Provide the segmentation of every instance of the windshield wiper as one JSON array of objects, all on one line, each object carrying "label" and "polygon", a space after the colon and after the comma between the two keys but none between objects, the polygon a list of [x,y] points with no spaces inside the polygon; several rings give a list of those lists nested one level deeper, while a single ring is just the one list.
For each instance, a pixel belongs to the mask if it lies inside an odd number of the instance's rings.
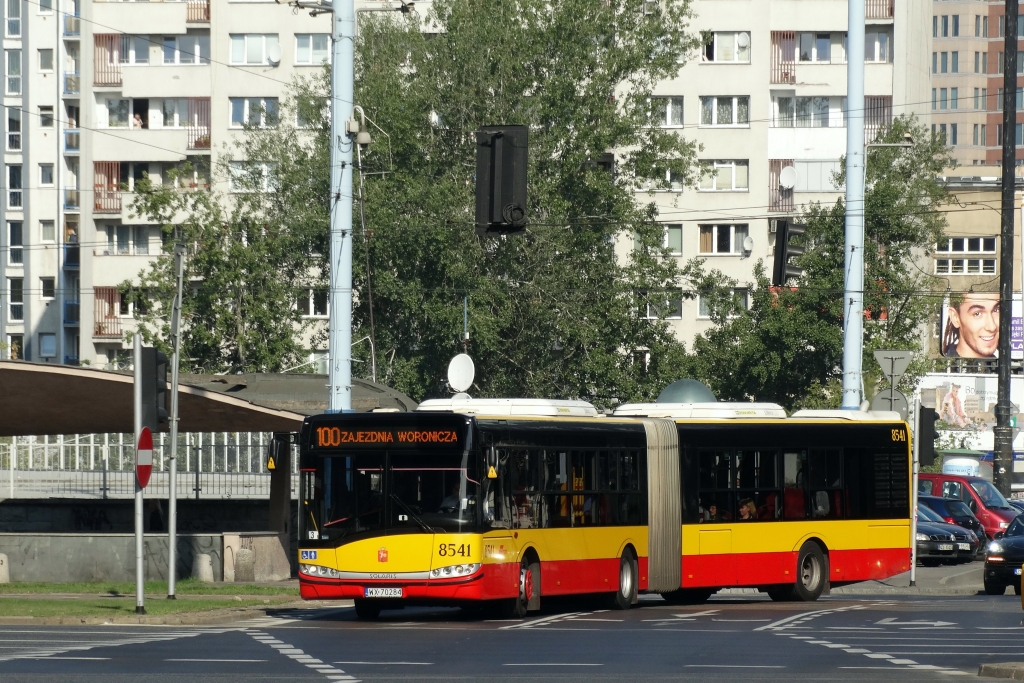
[{"label": "windshield wiper", "polygon": [[439,533],[423,521],[419,516],[415,514],[407,504],[399,498],[396,494],[392,493],[391,498],[401,506],[409,515],[412,520],[416,522],[418,526],[420,526],[423,531],[430,533]]}]

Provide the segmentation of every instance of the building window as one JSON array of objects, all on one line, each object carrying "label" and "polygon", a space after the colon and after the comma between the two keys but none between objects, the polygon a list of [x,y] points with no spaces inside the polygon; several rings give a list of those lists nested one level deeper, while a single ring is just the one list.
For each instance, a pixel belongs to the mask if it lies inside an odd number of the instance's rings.
[{"label": "building window", "polygon": [[672,255],[677,256],[682,255],[682,224],[670,224],[665,226],[665,246]]},{"label": "building window", "polygon": [[39,70],[42,72],[53,72],[53,49],[38,49],[38,58]]},{"label": "building window", "polygon": [[944,14],[941,18],[942,33],[941,34],[942,37],[949,37],[949,16]]},{"label": "building window", "polygon": [[946,110],[948,105],[948,93],[946,88],[941,88],[939,92],[939,108],[942,110]]},{"label": "building window", "polygon": [[889,31],[867,31],[865,35],[865,61],[869,62],[888,63],[892,61],[891,38]]},{"label": "building window", "polygon": [[162,128],[185,128],[188,122],[188,116],[187,107],[188,103],[186,99],[164,99],[157,102],[161,115],[160,122]]},{"label": "building window", "polygon": [[950,72],[956,74],[954,73],[959,73],[959,51],[954,51],[950,53],[951,57],[951,65]]},{"label": "building window", "polygon": [[241,128],[247,125],[257,127],[275,127],[279,122],[278,98],[230,98],[231,122],[231,128]]},{"label": "building window", "polygon": [[730,254],[734,255],[743,253],[743,243],[748,234],[748,225],[744,224],[734,225],[725,224],[725,225],[699,225],[700,237],[699,254]]},{"label": "building window", "polygon": [[20,50],[5,50],[6,64],[6,94],[11,95],[20,95],[22,87],[21,82],[21,59],[22,55]]},{"label": "building window", "polygon": [[55,223],[53,220],[40,220],[40,230],[41,240],[44,242],[56,242]]},{"label": "building window", "polygon": [[938,38],[938,25],[939,17],[936,15],[932,17],[932,22],[933,38]]},{"label": "building window", "polygon": [[51,277],[40,278],[41,296],[42,299],[51,299],[55,298],[55,278]]},{"label": "building window", "polygon": [[38,6],[39,8],[39,13],[53,13],[53,0],[39,0]]},{"label": "building window", "polygon": [[948,73],[948,52],[941,52],[940,57],[941,73]]},{"label": "building window", "polygon": [[937,57],[938,53],[933,51],[932,56],[932,74],[938,73],[937,61]]},{"label": "building window", "polygon": [[56,335],[53,333],[39,333],[39,356],[43,358],[48,358],[56,356]]},{"label": "building window", "polygon": [[932,87],[931,94],[931,107],[934,111],[937,107],[937,89]]},{"label": "building window", "polygon": [[800,62],[805,62],[828,63],[831,61],[831,34],[827,33],[798,33],[798,58]]},{"label": "building window", "polygon": [[749,96],[716,96],[714,97],[701,97],[701,126],[749,126]]},{"label": "building window", "polygon": [[126,99],[106,99],[107,115],[107,127],[114,128],[127,128],[129,124],[130,100]]},{"label": "building window", "polygon": [[106,227],[107,241],[107,253],[111,255],[126,255],[130,253],[130,242],[131,226],[125,225],[109,225]]},{"label": "building window", "polygon": [[40,186],[54,186],[54,164],[39,164],[40,176]]},{"label": "building window", "polygon": [[23,265],[24,260],[23,251],[24,242],[23,237],[23,223],[20,221],[13,221],[7,223],[8,229],[8,238],[9,252],[8,265],[13,266],[18,266]]},{"label": "building window", "polygon": [[[726,317],[736,317],[741,310],[745,310],[749,308],[749,291],[744,288],[733,289],[733,304]],[[704,296],[700,296],[698,318],[710,318],[712,314],[711,305],[710,301]]]},{"label": "building window", "polygon": [[23,335],[19,334],[15,335],[8,335],[8,358],[11,360],[20,360],[24,359],[23,350],[24,346],[23,341]]},{"label": "building window", "polygon": [[[936,251],[935,270],[936,274],[996,274],[996,261],[995,257],[997,237],[951,237],[936,245]],[[990,253],[993,258],[977,258]],[[965,256],[975,256],[970,258]]]},{"label": "building window", "polygon": [[8,208],[13,209],[21,209],[23,205],[23,192],[22,165],[7,165],[8,194]]},{"label": "building window", "polygon": [[664,128],[673,127],[679,127],[683,125],[683,97],[651,97],[651,111],[652,125]]},{"label": "building window", "polygon": [[950,126],[949,144],[954,146],[958,144],[958,125],[955,123],[951,123]]},{"label": "building window", "polygon": [[54,128],[54,110],[53,106],[39,106],[39,124],[40,128]]},{"label": "building window", "polygon": [[163,37],[162,42],[162,60],[165,65],[206,65],[210,63],[210,37],[208,32],[197,33],[183,35]]},{"label": "building window", "polygon": [[987,67],[987,58],[988,53],[987,52],[982,52],[981,62],[981,74],[985,74],[989,73]]},{"label": "building window", "polygon": [[21,109],[14,107],[7,107],[7,151],[20,151],[22,147],[22,114]]},{"label": "building window", "polygon": [[325,318],[329,316],[328,305],[328,293],[327,289],[317,288],[305,291],[298,297],[297,304],[297,309],[302,317],[315,318]]},{"label": "building window", "polygon": [[330,62],[329,34],[296,34],[296,48],[295,63],[302,65],[310,64],[316,65]]},{"label": "building window", "polygon": [[7,8],[6,37],[19,37],[21,34],[21,0],[7,0],[6,6]]},{"label": "building window", "polygon": [[643,303],[641,307],[641,316],[647,319],[682,319],[682,296],[680,290],[669,290],[662,292],[648,292],[643,295]]},{"label": "building window", "polygon": [[9,304],[9,322],[20,322],[24,320],[24,278],[8,278]]},{"label": "building window", "polygon": [[231,64],[263,65],[268,63],[268,55],[270,47],[278,43],[278,34],[236,34],[230,36],[231,42]]},{"label": "building window", "polygon": [[950,88],[950,109],[958,109],[958,88]]},{"label": "building window", "polygon": [[959,19],[959,15],[952,15],[952,37],[959,37],[960,23]]},{"label": "building window", "polygon": [[702,162],[708,172],[702,178],[700,182],[700,189],[706,191],[748,191],[748,160],[716,160],[712,161]]},{"label": "building window", "polygon": [[235,193],[258,191],[273,191],[276,187],[276,163],[270,162],[231,161],[229,169],[229,191]]},{"label": "building window", "polygon": [[707,62],[730,63],[750,63],[750,34],[746,32],[713,32],[711,41],[705,45],[702,61]]}]

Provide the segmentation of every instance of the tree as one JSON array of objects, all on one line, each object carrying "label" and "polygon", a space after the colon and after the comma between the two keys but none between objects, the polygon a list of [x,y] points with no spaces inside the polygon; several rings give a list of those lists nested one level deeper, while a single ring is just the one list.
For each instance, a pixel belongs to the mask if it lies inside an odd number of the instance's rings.
[{"label": "tree", "polygon": [[[375,142],[361,152],[354,187],[365,199],[365,225],[356,211],[354,339],[372,335],[381,370],[377,378],[419,398],[438,394],[449,358],[460,351],[464,300],[469,304],[470,351],[477,364],[476,395],[586,398],[607,405],[618,400],[649,398],[677,376],[684,351],[662,320],[647,318],[646,296],[657,300],[678,278],[674,261],[664,258],[663,233],[652,206],[637,202],[636,188],[695,182],[694,146],[674,133],[650,124],[654,84],[674,76],[701,41],[687,30],[690,11],[687,1],[652,5],[641,0],[508,0],[437,0],[428,19],[438,28],[427,36],[417,15],[361,15],[357,54],[357,102],[365,110]],[[285,115],[275,128],[246,128],[236,158],[275,161],[273,190],[227,196],[143,185],[135,208],[171,229],[177,216],[188,216],[182,228],[189,243],[199,245],[189,276],[198,292],[185,300],[189,321],[185,355],[203,359],[203,368],[280,368],[299,352],[294,329],[301,321],[285,305],[305,287],[326,287],[329,207],[327,81],[321,78],[296,85],[292,101],[309,125],[299,128]],[[525,236],[478,238],[473,227],[475,129],[495,122],[530,126],[529,227]],[[169,265],[156,264],[138,288],[160,301],[141,317],[155,334],[169,304]],[[258,191],[262,167],[251,161],[233,168]],[[356,344],[354,373],[369,376],[369,344]],[[261,265],[263,277],[255,291],[254,270]],[[605,155],[618,151],[613,169]]]},{"label": "tree", "polygon": [[[798,260],[805,274],[789,287],[772,289],[759,263],[751,288],[749,309],[735,306],[729,297],[735,283],[715,272],[705,273],[701,262],[690,262],[684,272],[694,288],[710,297],[715,327],[695,340],[689,366],[695,376],[707,382],[722,398],[775,401],[787,407],[838,407],[841,399],[844,268],[845,204],[840,198],[832,206],[812,204],[804,211],[806,253]],[[881,348],[909,349],[919,352],[900,386],[911,388],[926,369],[924,327],[941,302],[941,296],[931,295],[937,280],[916,264],[941,238],[946,219],[939,209],[948,197],[940,179],[943,170],[956,165],[947,146],[912,117],[900,117],[878,134],[877,142],[901,143],[908,132],[915,141],[912,148],[871,148],[866,173],[865,217],[864,382],[869,399],[879,387],[882,377],[872,352]],[[840,188],[845,181],[845,164],[833,182]]]}]

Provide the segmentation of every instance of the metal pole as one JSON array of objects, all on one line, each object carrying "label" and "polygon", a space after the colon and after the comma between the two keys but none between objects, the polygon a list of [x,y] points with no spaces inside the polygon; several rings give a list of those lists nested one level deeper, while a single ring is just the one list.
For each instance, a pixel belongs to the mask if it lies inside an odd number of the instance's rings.
[{"label": "metal pole", "polygon": [[843,377],[842,409],[859,410],[861,399],[863,342],[864,220],[865,207],[864,196],[865,157],[864,122],[864,86],[865,0],[848,0],[847,62],[848,66],[847,107],[847,138],[845,208],[845,289],[843,303],[844,317]]},{"label": "metal pole", "polygon": [[354,0],[333,0],[333,17],[331,131],[331,200],[330,251],[330,302],[331,312],[329,326],[329,413],[346,412],[351,410],[351,335],[352,313],[352,171],[353,143],[347,130],[347,119],[354,105],[354,57],[355,23]]},{"label": "metal pole", "polygon": [[[144,598],[144,550],[143,527],[143,490],[136,475],[134,479],[135,487],[135,522],[136,568],[136,613],[145,615]],[[142,339],[140,334],[134,334],[134,441],[137,459],[137,448],[141,434],[142,426],[142,366],[141,362],[142,348]]]},{"label": "metal pole", "polygon": [[176,292],[172,307],[171,326],[172,355],[171,364],[170,413],[169,418],[170,426],[170,446],[168,512],[168,599],[176,599],[176,540],[177,506],[176,482],[177,476],[178,406],[179,362],[181,341],[180,336],[180,322],[183,286],[184,254],[184,244],[176,243],[174,249],[176,280]]},{"label": "metal pole", "polygon": [[918,435],[920,420],[920,395],[914,398],[913,417],[914,431],[912,435],[912,488],[911,499],[912,503],[911,518],[911,557],[910,586],[916,586],[916,564],[917,560],[916,543],[918,516],[917,512],[918,496],[919,458],[920,446]]},{"label": "metal pole", "polygon": [[998,388],[994,434],[994,454],[993,483],[1004,496],[1010,496],[1011,489],[1012,453],[1011,402],[1011,331],[1013,287],[1014,194],[1015,186],[1016,146],[1017,40],[1018,0],[1005,0],[1003,115],[1001,212],[1000,283],[1000,309],[998,355]]}]

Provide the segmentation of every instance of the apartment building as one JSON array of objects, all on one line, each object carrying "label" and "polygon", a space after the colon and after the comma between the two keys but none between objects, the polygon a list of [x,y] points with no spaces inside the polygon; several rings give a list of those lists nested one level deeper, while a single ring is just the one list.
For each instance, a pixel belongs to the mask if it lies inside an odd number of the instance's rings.
[{"label": "apartment building", "polygon": [[[932,46],[930,58],[932,128],[938,134],[944,134],[960,165],[997,165],[1001,164],[1003,64],[1005,25],[1005,6],[1003,2],[957,1],[938,0],[932,4]],[[1018,113],[1024,111],[1024,101],[1020,84],[1020,75],[1024,73],[1024,59],[1019,58],[1017,68],[1018,78],[1017,103]],[[1018,116],[1015,133],[1017,147],[1024,145],[1024,117]],[[1024,161],[1024,153],[1018,150],[1018,165]]]},{"label": "apartment building", "polygon": [[[246,123],[270,124],[294,77],[311,74],[329,59],[330,15],[313,17],[272,1],[194,0],[159,2],[105,2],[90,0],[4,0],[5,138],[4,197],[0,204],[0,339],[5,346],[2,356],[45,362],[118,366],[131,353],[122,339],[134,327],[132,306],[119,295],[118,284],[136,277],[161,251],[160,229],[131,216],[132,187],[146,173],[155,181],[169,182],[168,171],[190,163],[194,173],[178,183],[229,191],[222,174],[211,173],[219,164],[219,156]],[[312,293],[304,309],[310,317],[327,318],[326,301]]]},{"label": "apartment building", "polygon": [[[847,2],[837,0],[750,2],[739,0],[696,0],[694,28],[712,36],[701,55],[684,66],[677,78],[660,83],[655,92],[659,123],[703,145],[699,158],[713,171],[696,190],[665,191],[643,196],[657,202],[668,246],[682,264],[695,257],[706,259],[706,268],[717,269],[738,281],[740,298],[746,297],[756,261],[763,261],[770,276],[777,222],[792,221],[809,202],[833,203],[843,190],[833,186],[832,176],[846,150],[846,52]],[[868,141],[895,115],[914,113],[929,123],[928,79],[931,36],[925,0],[866,0],[865,134]],[[647,308],[647,315],[666,318],[685,343],[711,326],[707,310],[700,298],[685,299],[681,291],[669,293]]]}]

